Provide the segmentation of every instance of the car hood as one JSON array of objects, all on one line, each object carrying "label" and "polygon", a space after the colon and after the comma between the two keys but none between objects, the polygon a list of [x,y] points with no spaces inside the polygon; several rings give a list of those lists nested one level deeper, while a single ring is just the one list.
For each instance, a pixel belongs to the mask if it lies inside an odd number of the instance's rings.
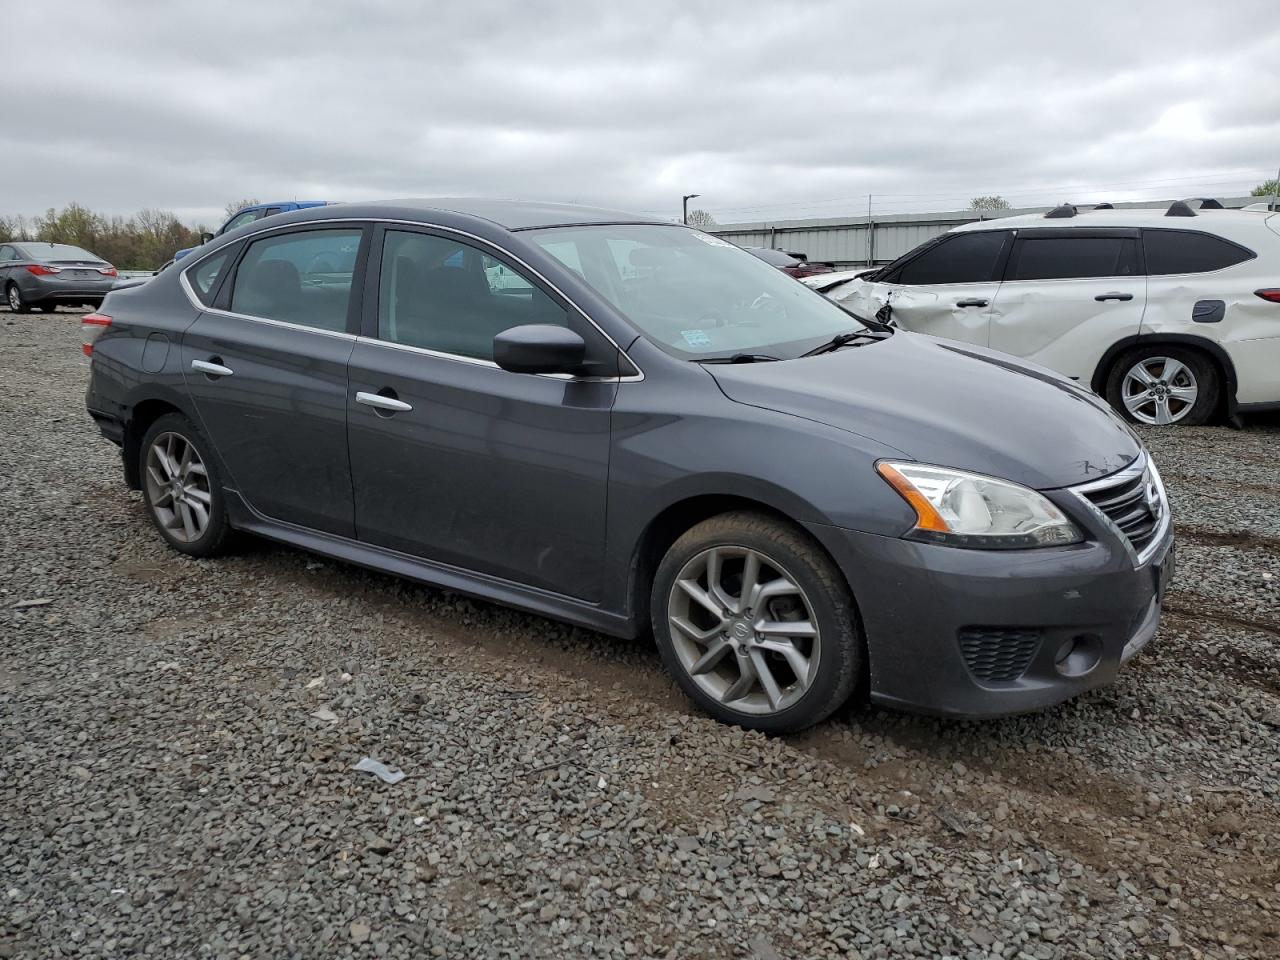
[{"label": "car hood", "polygon": [[706,366],[725,394],[734,401],[795,415],[854,432],[904,452],[910,459],[996,476],[1042,490],[1071,485],[1102,477],[1131,463],[1143,449],[1133,432],[1097,397],[1057,373],[984,348],[900,331],[887,339],[814,357],[786,361]]}]

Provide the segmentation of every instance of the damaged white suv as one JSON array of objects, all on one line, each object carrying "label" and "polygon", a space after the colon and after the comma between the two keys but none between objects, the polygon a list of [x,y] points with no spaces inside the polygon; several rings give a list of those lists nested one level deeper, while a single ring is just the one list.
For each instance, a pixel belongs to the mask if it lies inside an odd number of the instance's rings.
[{"label": "damaged white suv", "polygon": [[1239,414],[1280,408],[1280,212],[1225,210],[1209,199],[1197,208],[1177,201],[1168,210],[1055,208],[1052,212],[967,224],[933,239],[881,269],[827,290],[827,295],[863,316],[880,315],[905,329],[985,346],[1039,363],[1092,387],[1131,421],[1153,424],[1202,424],[1218,413],[1234,420]]}]

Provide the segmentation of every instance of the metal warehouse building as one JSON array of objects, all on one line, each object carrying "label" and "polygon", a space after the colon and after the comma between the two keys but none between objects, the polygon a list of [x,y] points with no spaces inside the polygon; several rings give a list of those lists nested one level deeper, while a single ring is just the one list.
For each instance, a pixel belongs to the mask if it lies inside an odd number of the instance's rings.
[{"label": "metal warehouse building", "polygon": [[[812,261],[831,262],[841,266],[858,266],[888,263],[925,241],[956,226],[980,220],[994,220],[1001,217],[1048,211],[1050,207],[1033,207],[1000,211],[960,211],[796,220],[728,224],[709,227],[707,231],[741,246],[763,247],[803,253]],[[1115,203],[1116,208],[1167,208],[1172,200]],[[1220,203],[1229,208],[1239,208],[1266,198],[1250,197],[1220,198]]]}]

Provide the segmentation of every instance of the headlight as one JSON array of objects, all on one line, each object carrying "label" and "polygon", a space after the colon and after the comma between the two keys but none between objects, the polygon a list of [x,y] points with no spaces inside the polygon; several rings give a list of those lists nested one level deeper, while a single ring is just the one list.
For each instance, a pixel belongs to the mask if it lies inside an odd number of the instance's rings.
[{"label": "headlight", "polygon": [[912,507],[917,515],[916,526],[906,535],[912,539],[963,547],[984,548],[1023,548],[1071,544],[1083,540],[1079,531],[1053,503],[1036,491],[1007,481],[948,468],[909,462],[881,461],[876,469]]}]

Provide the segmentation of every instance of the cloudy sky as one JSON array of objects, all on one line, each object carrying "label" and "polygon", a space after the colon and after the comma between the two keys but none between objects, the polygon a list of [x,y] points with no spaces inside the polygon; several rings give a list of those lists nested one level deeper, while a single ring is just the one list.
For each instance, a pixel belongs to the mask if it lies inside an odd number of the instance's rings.
[{"label": "cloudy sky", "polygon": [[1245,193],[1280,167],[1280,20],[1274,0],[1123,2],[774,2],[667,0],[616,2],[317,0],[59,0],[51,4],[5,0],[0,6],[9,92],[0,115],[0,214],[33,213],[74,201],[112,214],[162,207],[190,222],[220,222],[225,203],[243,197],[340,199],[470,195],[575,201],[675,216],[685,192],[721,222],[863,213],[870,193],[875,211],[959,209],[977,194],[999,193],[1016,204]]}]

